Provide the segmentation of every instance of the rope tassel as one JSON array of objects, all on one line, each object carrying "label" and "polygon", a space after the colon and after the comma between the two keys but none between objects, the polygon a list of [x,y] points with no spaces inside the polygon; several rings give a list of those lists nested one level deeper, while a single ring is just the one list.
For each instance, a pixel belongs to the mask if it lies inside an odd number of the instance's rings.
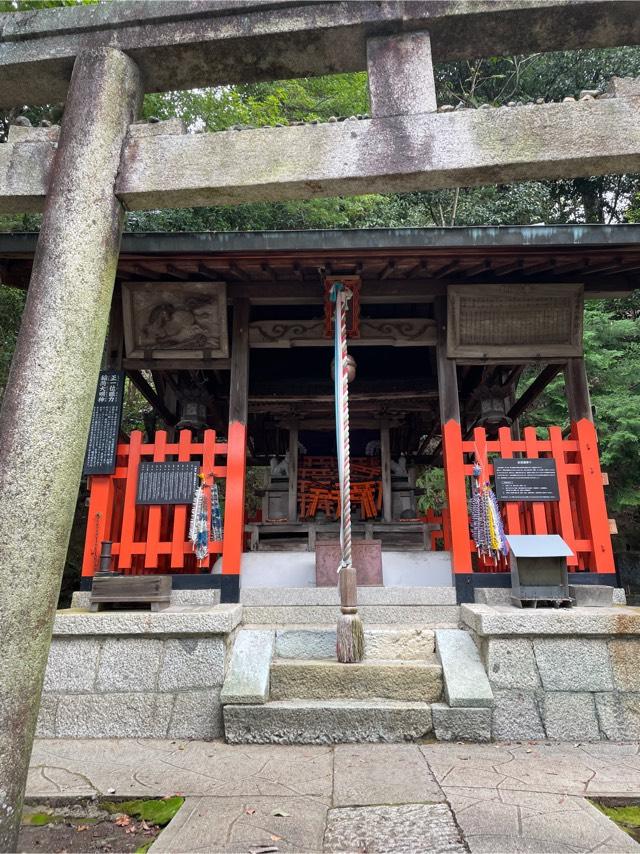
[{"label": "rope tassel", "polygon": [[337,452],[341,503],[340,526],[341,561],[338,569],[341,613],[338,619],[336,649],[338,661],[344,663],[355,663],[361,661],[364,655],[364,636],[363,625],[357,611],[357,576],[352,560],[349,413],[348,390],[348,373],[349,369],[347,345],[346,304],[352,293],[341,283],[336,282],[331,292],[331,300],[335,302],[335,341],[334,372]]}]

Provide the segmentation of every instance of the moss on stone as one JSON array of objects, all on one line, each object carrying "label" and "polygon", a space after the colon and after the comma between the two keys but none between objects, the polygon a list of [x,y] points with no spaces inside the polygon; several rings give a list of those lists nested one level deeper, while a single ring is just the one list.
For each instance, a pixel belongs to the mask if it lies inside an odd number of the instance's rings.
[{"label": "moss on stone", "polygon": [[635,839],[640,841],[640,803],[632,803],[613,805],[596,801],[591,801],[595,806],[622,829]]},{"label": "moss on stone", "polygon": [[23,815],[23,822],[35,826],[44,826],[55,821],[55,817],[53,815],[46,813],[33,813],[29,815]]},{"label": "moss on stone", "polygon": [[100,807],[111,814],[122,813],[146,821],[158,826],[163,827],[170,822],[184,802],[184,798],[177,796],[165,799],[137,800],[119,802],[107,801],[101,802]]}]

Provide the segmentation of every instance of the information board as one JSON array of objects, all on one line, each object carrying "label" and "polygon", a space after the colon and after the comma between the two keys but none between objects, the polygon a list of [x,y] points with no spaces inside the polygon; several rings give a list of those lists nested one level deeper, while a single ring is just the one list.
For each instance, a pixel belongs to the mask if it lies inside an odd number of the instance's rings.
[{"label": "information board", "polygon": [[555,460],[546,458],[542,459],[505,459],[499,458],[493,460],[496,496],[499,501],[515,501],[536,502],[559,501],[559,492]]},{"label": "information board", "polygon": [[124,385],[124,371],[104,370],[100,372],[92,416],[83,472],[86,475],[111,474],[115,471],[117,445],[122,413]]},{"label": "information board", "polygon": [[168,504],[191,504],[198,481],[200,466],[199,462],[144,462],[139,464],[136,503],[145,505]]}]

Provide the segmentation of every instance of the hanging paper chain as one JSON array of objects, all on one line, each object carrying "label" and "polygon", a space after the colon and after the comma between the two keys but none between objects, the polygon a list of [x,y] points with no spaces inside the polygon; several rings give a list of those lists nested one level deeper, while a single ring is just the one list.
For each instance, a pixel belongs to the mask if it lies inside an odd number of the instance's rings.
[{"label": "hanging paper chain", "polygon": [[208,555],[209,531],[209,523],[207,502],[203,485],[201,484],[197,488],[194,494],[189,531],[189,539],[198,560],[204,560]]},{"label": "hanging paper chain", "polygon": [[491,559],[497,564],[501,557],[507,557],[509,550],[498,504],[494,493],[488,481],[481,483],[482,469],[477,462],[473,469],[474,478],[471,497],[470,508],[472,535],[478,554]]},{"label": "hanging paper chain", "polygon": [[223,537],[223,525],[221,508],[217,484],[213,482],[211,489],[211,541],[222,541]]},{"label": "hanging paper chain", "polygon": [[351,294],[341,282],[335,282],[330,297],[335,303],[334,381],[335,391],[337,452],[341,503],[340,532],[341,554],[342,558],[339,570],[343,567],[350,567],[352,563],[351,532],[350,469],[349,405],[348,400],[348,363],[346,317],[346,304]]}]

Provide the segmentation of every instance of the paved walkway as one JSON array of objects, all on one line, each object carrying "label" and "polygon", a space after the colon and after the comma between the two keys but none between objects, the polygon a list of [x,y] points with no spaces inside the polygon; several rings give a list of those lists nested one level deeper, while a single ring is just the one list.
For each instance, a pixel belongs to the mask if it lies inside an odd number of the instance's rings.
[{"label": "paved walkway", "polygon": [[179,794],[186,796],[185,805],[152,847],[151,852],[257,852],[261,850],[307,852],[515,852],[640,852],[640,847],[585,799],[594,796],[640,797],[640,746],[636,744],[517,744],[461,745],[432,744],[309,746],[232,746],[220,742],[39,740],[34,750],[27,794],[32,797],[105,795],[146,797]]}]

